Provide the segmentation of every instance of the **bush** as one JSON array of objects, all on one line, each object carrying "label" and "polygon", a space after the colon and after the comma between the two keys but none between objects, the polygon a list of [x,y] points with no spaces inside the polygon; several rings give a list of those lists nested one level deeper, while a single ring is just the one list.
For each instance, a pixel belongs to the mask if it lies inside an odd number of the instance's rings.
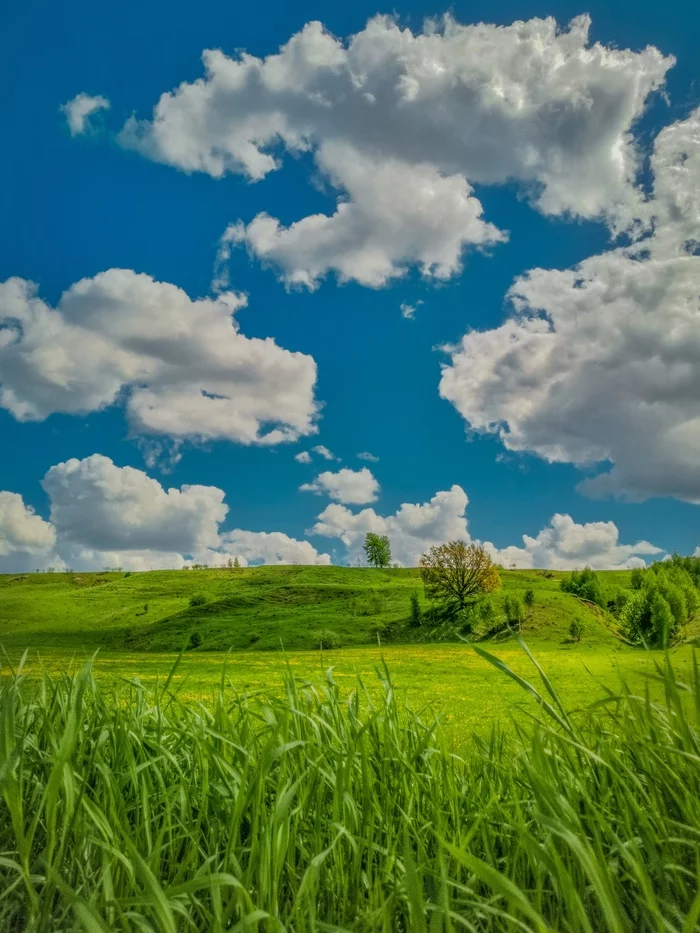
[{"label": "bush", "polygon": [[324,630],[319,632],[317,638],[317,649],[332,649],[342,647],[342,641],[339,635],[335,632],[331,630]]},{"label": "bush", "polygon": [[419,627],[422,623],[423,615],[418,595],[415,591],[411,596],[410,603],[410,623],[412,627]]},{"label": "bush", "polygon": [[568,632],[571,642],[578,643],[580,642],[584,632],[584,624],[580,619],[576,618],[571,621]]},{"label": "bush", "polygon": [[504,610],[506,619],[510,627],[517,632],[521,630],[524,620],[524,614],[523,605],[517,597],[506,596],[504,602]]},{"label": "bush", "polygon": [[524,595],[524,603],[530,611],[534,605],[535,601],[535,594],[534,589],[530,587],[526,591]]},{"label": "bush", "polygon": [[623,589],[619,589],[612,598],[607,601],[607,608],[615,617],[619,618],[624,607],[630,598],[629,592]]},{"label": "bush", "polygon": [[587,567],[582,571],[573,571],[568,577],[564,577],[559,585],[561,589],[579,598],[593,603],[604,609],[605,605],[602,590],[598,576],[591,568]]},{"label": "bush", "polygon": [[203,594],[195,594],[190,597],[189,602],[189,606],[193,608],[200,607],[206,604],[207,600]]},{"label": "bush", "polygon": [[201,646],[203,640],[201,633],[195,631],[190,634],[188,644],[188,650],[194,649]]}]

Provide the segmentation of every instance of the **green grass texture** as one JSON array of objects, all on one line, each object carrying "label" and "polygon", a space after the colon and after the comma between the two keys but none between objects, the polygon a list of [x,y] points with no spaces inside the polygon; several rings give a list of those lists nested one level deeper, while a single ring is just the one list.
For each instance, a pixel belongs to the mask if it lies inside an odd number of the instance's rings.
[{"label": "green grass texture", "polygon": [[[99,647],[140,651],[179,651],[194,631],[201,635],[201,650],[290,650],[356,646],[441,639],[440,628],[410,629],[410,597],[415,592],[427,609],[419,573],[414,569],[386,569],[295,566],[263,567],[229,570],[29,574],[0,576],[0,644],[9,647],[60,647],[90,650]],[[493,599],[498,609],[507,595],[522,598],[529,587],[535,589],[535,605],[526,613],[523,634],[540,642],[563,643],[573,618],[580,618],[585,624],[584,643],[590,646],[614,645],[613,621],[607,614],[560,590],[561,573],[546,571],[502,571],[502,588]],[[600,573],[606,591],[629,585],[628,571]],[[205,605],[190,607],[191,597],[204,597]]]}]

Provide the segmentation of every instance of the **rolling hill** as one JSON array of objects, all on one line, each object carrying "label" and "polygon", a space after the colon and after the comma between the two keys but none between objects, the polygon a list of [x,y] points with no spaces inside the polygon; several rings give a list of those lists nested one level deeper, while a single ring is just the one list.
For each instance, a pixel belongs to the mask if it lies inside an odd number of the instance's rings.
[{"label": "rolling hill", "polygon": [[[10,647],[68,647],[168,651],[181,649],[196,631],[201,650],[254,649],[308,649],[441,639],[445,633],[432,627],[410,628],[410,595],[416,591],[425,606],[420,577],[416,569],[381,570],[324,566],[266,566],[233,570],[210,570],[0,575],[0,644]],[[522,597],[529,586],[535,591],[535,605],[526,615],[524,635],[558,643],[565,640],[571,620],[579,617],[585,624],[584,640],[588,645],[615,641],[605,613],[560,590],[561,573],[549,571],[502,571],[503,588],[493,598],[498,610],[507,595]],[[606,591],[629,585],[627,571],[601,573]],[[193,596],[204,604],[190,605]]]}]

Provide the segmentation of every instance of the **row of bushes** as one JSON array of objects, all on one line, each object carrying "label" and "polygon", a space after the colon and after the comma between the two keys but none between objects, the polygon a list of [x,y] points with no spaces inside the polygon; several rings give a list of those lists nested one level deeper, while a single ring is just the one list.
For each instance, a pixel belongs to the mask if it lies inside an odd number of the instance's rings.
[{"label": "row of bushes", "polygon": [[695,617],[700,607],[700,558],[675,556],[669,559],[656,562],[648,568],[636,568],[631,572],[629,589],[620,588],[606,596],[598,574],[589,568],[579,572],[575,571],[561,580],[562,590],[607,610],[617,619],[623,636],[631,643],[664,649],[682,639],[684,629]]}]

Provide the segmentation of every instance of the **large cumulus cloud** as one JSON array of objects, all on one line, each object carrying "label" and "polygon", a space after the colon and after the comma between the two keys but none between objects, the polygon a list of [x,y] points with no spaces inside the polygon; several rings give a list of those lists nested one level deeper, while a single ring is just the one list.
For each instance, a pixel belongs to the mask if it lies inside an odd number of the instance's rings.
[{"label": "large cumulus cloud", "polygon": [[176,438],[225,439],[241,443],[271,445],[314,433],[317,408],[314,398],[317,366],[310,356],[280,348],[272,339],[245,338],[236,323],[235,312],[246,303],[245,297],[228,291],[214,298],[192,300],[181,288],[126,269],[113,269],[73,284],[54,309],[38,297],[36,285],[17,277],[0,284],[0,405],[19,420],[41,420],[55,412],[76,414],[99,410],[123,400],[132,431],[138,434],[165,435]]},{"label": "large cumulus cloud", "polygon": [[117,466],[107,457],[96,454],[81,460],[73,459],[57,464],[47,471],[42,484],[50,502],[50,522],[38,516],[16,493],[0,492],[0,571],[23,571],[50,566],[60,569],[94,570],[119,566],[126,570],[175,569],[199,562],[221,567],[236,555],[241,563],[330,563],[330,555],[319,553],[309,542],[296,540],[281,532],[256,532],[239,529],[222,530],[228,511],[223,491],[215,486],[194,485],[166,488],[139,469]]},{"label": "large cumulus cloud", "polygon": [[497,434],[508,449],[533,452],[547,460],[585,465],[608,463],[611,469],[582,483],[583,490],[591,495],[616,494],[638,499],[654,496],[672,496],[700,503],[700,195],[700,114],[700,109],[658,135],[652,161],[655,190],[645,209],[654,230],[635,244],[596,255],[570,270],[535,269],[517,279],[509,293],[513,311],[507,320],[494,330],[467,333],[458,346],[449,348],[452,363],[444,368],[440,390],[476,431]]},{"label": "large cumulus cloud", "polygon": [[214,177],[236,172],[256,181],[282,166],[284,153],[312,152],[318,172],[338,196],[334,213],[307,216],[288,226],[265,214],[228,229],[223,256],[233,240],[243,241],[254,255],[278,268],[285,281],[314,287],[328,272],[372,286],[380,286],[415,264],[427,275],[444,278],[459,271],[465,247],[495,245],[506,236],[485,219],[472,185],[518,181],[537,208],[548,214],[606,218],[613,226],[624,227],[640,196],[634,185],[640,159],[630,132],[650,93],[660,87],[673,60],[651,47],[636,53],[589,43],[589,19],[583,15],[561,30],[553,18],[519,21],[505,27],[486,24],[464,26],[447,17],[414,33],[387,16],[377,16],[345,43],[330,34],[317,22],[309,23],[276,53],[260,58],[244,53],[231,57],[216,49],[203,52],[205,76],[161,95],[150,120],[130,119],[119,136],[122,144],[182,170],[204,172]]}]

